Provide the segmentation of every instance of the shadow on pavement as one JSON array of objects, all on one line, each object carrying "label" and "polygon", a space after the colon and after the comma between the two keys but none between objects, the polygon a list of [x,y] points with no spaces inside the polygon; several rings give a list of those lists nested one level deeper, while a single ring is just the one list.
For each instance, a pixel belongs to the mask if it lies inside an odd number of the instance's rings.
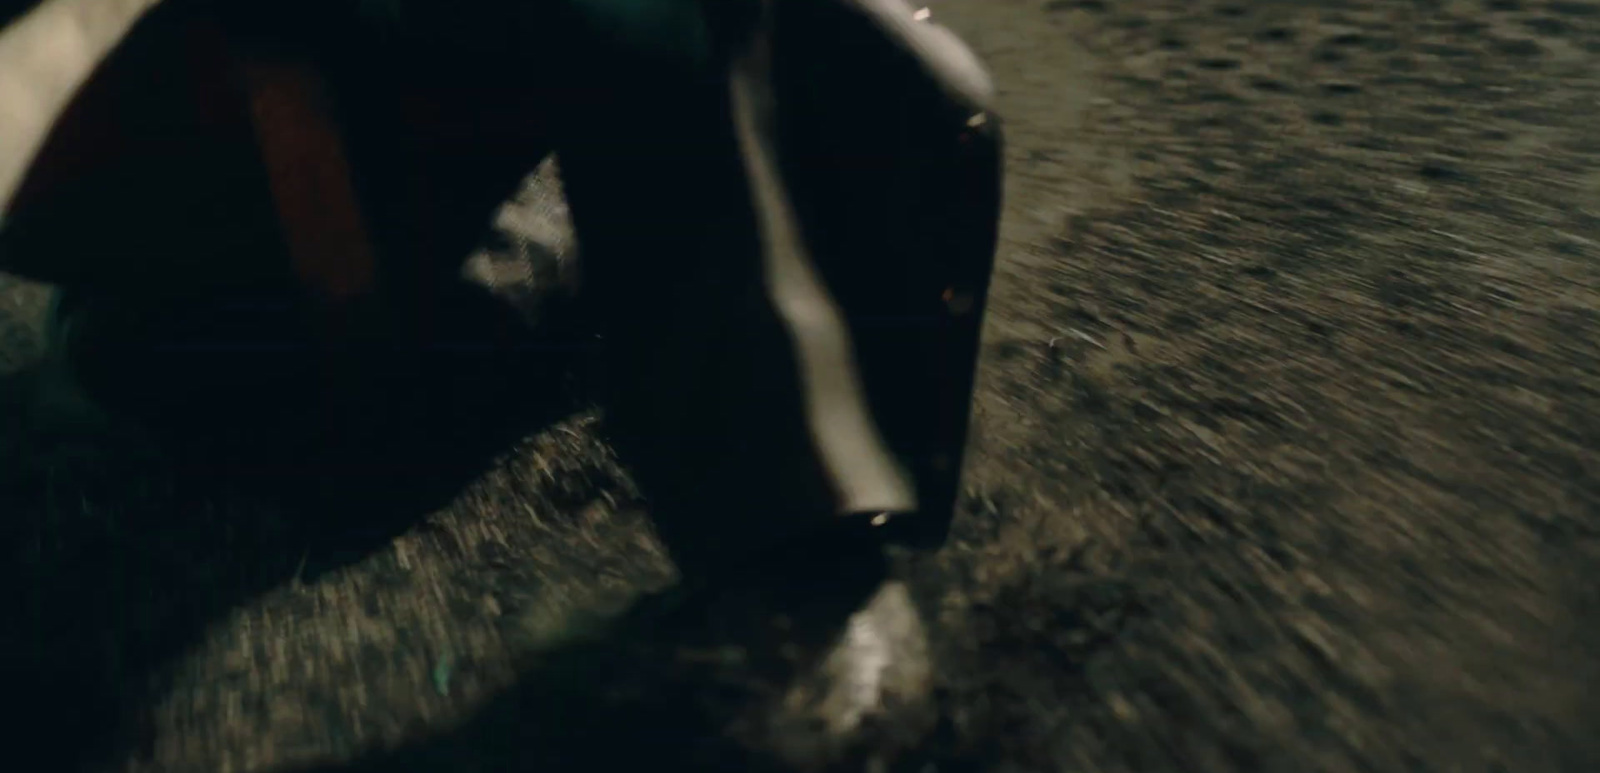
[{"label": "shadow on pavement", "polygon": [[854,541],[836,534],[794,548],[698,590],[673,589],[645,597],[606,627],[556,643],[534,658],[515,686],[481,708],[466,724],[437,737],[342,764],[305,769],[301,773],[381,773],[419,771],[683,770],[694,771],[924,770],[936,758],[942,771],[977,769],[940,744],[954,735],[935,705],[931,659],[922,619],[904,584],[893,579],[882,550],[871,540]]},{"label": "shadow on pavement", "polygon": [[77,421],[40,421],[45,402],[64,400],[46,365],[4,378],[0,391],[7,430],[0,434],[0,582],[7,590],[0,602],[0,659],[14,707],[9,731],[59,770],[92,769],[137,751],[149,736],[138,720],[163,684],[165,665],[195,642],[206,627],[261,592],[357,561],[441,506],[531,431],[570,414],[579,403],[572,379],[582,350],[555,334],[535,338],[504,304],[485,303],[474,288],[462,287],[440,302],[452,323],[429,349],[353,349],[335,362],[338,379],[330,383],[304,328],[292,324],[293,305],[267,295],[208,305],[169,303],[160,315],[120,318],[115,312],[101,315],[103,330],[119,338],[114,354],[92,359],[83,376],[107,410]]}]

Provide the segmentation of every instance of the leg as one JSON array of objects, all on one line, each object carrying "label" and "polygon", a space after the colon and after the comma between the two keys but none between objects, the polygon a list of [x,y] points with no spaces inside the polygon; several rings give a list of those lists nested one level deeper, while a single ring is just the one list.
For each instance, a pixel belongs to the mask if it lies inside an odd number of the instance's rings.
[{"label": "leg", "polygon": [[919,517],[894,519],[886,529],[893,539],[924,547],[937,546],[947,532],[957,498],[977,364],[978,347],[998,233],[1002,165],[1000,124],[988,108],[990,87],[985,72],[968,50],[945,29],[915,19],[913,9],[899,0],[843,0],[839,2],[779,2],[774,79],[781,101],[779,127],[785,174],[796,197],[813,255],[844,312],[855,340],[867,400],[889,446],[915,478]]},{"label": "leg", "polygon": [[[645,54],[598,46],[584,63],[602,82],[572,89],[565,115],[584,117],[557,139],[575,222],[585,251],[587,290],[602,310],[606,340],[608,422],[655,507],[659,529],[680,558],[693,563],[778,542],[844,517],[882,523],[881,514],[917,514],[941,533],[955,490],[980,315],[993,246],[998,180],[993,134],[961,135],[980,106],[934,76],[933,69],[868,13],[846,2],[779,4],[774,13],[751,1],[737,6],[761,11],[745,29],[710,15],[711,53]],[[826,126],[834,114],[860,108],[884,118],[862,139]],[[830,65],[808,30],[853,34],[844,66]],[[929,205],[940,209],[949,233],[907,227],[906,216],[923,217]],[[829,85],[864,82],[899,91],[889,101],[855,86],[840,103]]]}]

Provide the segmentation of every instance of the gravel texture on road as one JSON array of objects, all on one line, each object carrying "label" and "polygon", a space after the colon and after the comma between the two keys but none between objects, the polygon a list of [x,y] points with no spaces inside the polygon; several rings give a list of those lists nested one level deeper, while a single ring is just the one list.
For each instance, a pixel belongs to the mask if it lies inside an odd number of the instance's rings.
[{"label": "gravel texture on road", "polygon": [[[965,36],[992,67],[1010,143],[1007,205],[963,509],[947,548],[895,562],[930,628],[937,718],[924,738],[883,737],[905,771],[1588,771],[1600,763],[1600,274],[1600,3],[1581,0],[933,0],[932,15]],[[630,748],[679,750],[661,736],[716,733],[698,722],[740,689],[685,658],[697,638],[607,625],[608,616],[673,581],[629,483],[583,413],[541,430],[460,494],[423,508],[352,494],[313,513],[239,494],[192,457],[157,451],[141,433],[84,419],[41,364],[42,289],[0,279],[0,410],[0,490],[7,623],[0,635],[21,737],[94,770],[163,771],[603,769]],[[515,270],[530,259],[518,223],[550,224],[531,193],[501,218],[509,233],[472,266],[497,283],[552,276],[549,264]],[[465,415],[513,398],[487,371],[440,391]],[[728,620],[775,600],[754,592],[715,607]],[[417,432],[428,444],[460,438],[437,420]]]}]

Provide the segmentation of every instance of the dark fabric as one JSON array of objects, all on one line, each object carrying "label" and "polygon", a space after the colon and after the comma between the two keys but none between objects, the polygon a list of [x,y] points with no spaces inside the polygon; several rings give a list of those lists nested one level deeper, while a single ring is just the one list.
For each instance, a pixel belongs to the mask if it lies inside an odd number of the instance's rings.
[{"label": "dark fabric", "polygon": [[183,285],[202,288],[280,278],[284,265],[242,92],[218,66],[220,41],[208,35],[181,4],[154,10],[109,58],[72,103],[34,165],[0,231],[0,268],[30,277],[79,286],[100,286],[131,293]]}]

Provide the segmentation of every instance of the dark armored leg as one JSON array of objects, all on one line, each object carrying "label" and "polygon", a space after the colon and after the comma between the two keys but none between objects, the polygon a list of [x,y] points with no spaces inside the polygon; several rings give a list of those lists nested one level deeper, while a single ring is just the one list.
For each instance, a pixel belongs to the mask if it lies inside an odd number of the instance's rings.
[{"label": "dark armored leg", "polygon": [[893,519],[886,527],[893,539],[929,548],[942,542],[953,514],[966,441],[982,323],[995,250],[1000,209],[1002,162],[1000,124],[987,108],[987,76],[959,43],[944,30],[916,21],[913,10],[897,1],[777,4],[775,88],[781,95],[779,133],[786,176],[794,190],[811,251],[846,317],[855,341],[867,401],[887,443],[915,479],[919,517]]},{"label": "dark armored leg", "polygon": [[998,139],[980,93],[930,57],[907,7],[881,9],[851,2],[707,3],[705,49],[659,53],[605,45],[598,30],[581,62],[600,79],[566,94],[568,123],[557,144],[586,264],[587,288],[603,317],[609,424],[655,508],[659,529],[677,555],[691,564],[714,562],[834,524],[877,526],[905,521],[904,537],[937,543],[950,516],[965,436],[982,308],[991,264],[998,211]]}]

